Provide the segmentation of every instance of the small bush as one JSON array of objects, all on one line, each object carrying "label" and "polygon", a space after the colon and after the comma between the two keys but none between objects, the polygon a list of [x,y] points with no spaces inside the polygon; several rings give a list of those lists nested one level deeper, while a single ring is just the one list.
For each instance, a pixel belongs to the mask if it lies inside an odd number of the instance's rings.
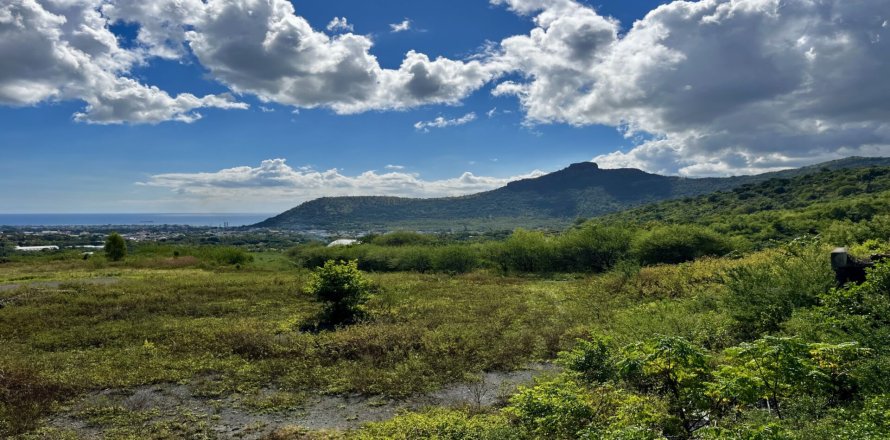
[{"label": "small bush", "polygon": [[389,233],[373,237],[369,242],[369,243],[381,246],[396,246],[419,245],[423,245],[430,244],[434,241],[432,237],[420,233],[408,231],[396,231]]},{"label": "small bush", "polygon": [[433,261],[434,268],[439,271],[455,273],[466,273],[480,266],[480,259],[478,254],[475,249],[465,245],[449,245],[435,249]]},{"label": "small bush", "polygon": [[659,227],[641,235],[634,241],[632,249],[634,255],[644,264],[649,265],[662,263],[667,264],[676,264],[696,259],[705,256],[722,256],[731,252],[735,247],[731,240],[723,237],[711,230],[703,227],[690,225],[674,225]]},{"label": "small bush", "polygon": [[320,317],[320,327],[331,327],[350,324],[357,322],[365,315],[364,305],[368,298],[371,288],[370,282],[365,279],[358,267],[358,262],[354,260],[348,262],[328,260],[322,267],[315,270],[311,275],[305,290],[324,304]]}]

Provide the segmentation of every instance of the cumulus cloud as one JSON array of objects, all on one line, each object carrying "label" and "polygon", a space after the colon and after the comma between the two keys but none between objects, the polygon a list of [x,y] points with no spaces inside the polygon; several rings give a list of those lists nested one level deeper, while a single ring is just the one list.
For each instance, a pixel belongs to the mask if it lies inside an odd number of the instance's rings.
[{"label": "cumulus cloud", "polygon": [[405,167],[401,165],[397,165],[389,164],[384,167],[388,170],[401,170],[405,169]]},{"label": "cumulus cloud", "polygon": [[[29,105],[58,100],[82,100],[88,107],[76,116],[77,120],[97,123],[182,121],[191,122],[201,117],[197,110],[208,106],[227,109],[248,107],[228,94],[199,97],[186,93],[174,96],[161,89],[139,82],[128,76],[132,67],[149,64],[154,57],[181,61],[193,55],[210,73],[211,77],[227,86],[234,94],[253,94],[263,101],[303,108],[325,107],[344,114],[376,110],[404,109],[427,104],[455,104],[505,71],[502,65],[483,55],[468,60],[434,59],[413,50],[407,53],[398,69],[383,69],[371,51],[373,43],[369,37],[353,34],[345,18],[334,19],[329,26],[342,33],[332,36],[316,30],[285,0],[159,0],[151,2],[128,2],[120,0],[13,0],[0,7],[0,97],[0,105]],[[118,22],[136,24],[138,29],[135,47],[122,48],[109,26]]]},{"label": "cumulus cloud", "polygon": [[122,49],[108,27],[108,19],[99,11],[100,1],[83,0],[61,1],[14,0],[0,7],[0,58],[4,59],[0,67],[0,104],[19,106],[33,105],[45,101],[76,99],[86,102],[86,108],[74,116],[76,120],[94,123],[155,123],[167,120],[194,121],[202,116],[195,110],[202,108],[246,108],[245,104],[237,102],[229,94],[200,97],[187,93],[172,96],[159,88],[146,85],[126,76],[129,70],[143,61],[141,53]]},{"label": "cumulus cloud", "polygon": [[402,22],[398,23],[390,24],[391,32],[396,33],[407,31],[411,29],[412,21],[406,18]]},{"label": "cumulus cloud", "polygon": [[[703,175],[766,171],[850,155],[890,155],[890,26],[890,4],[885,0],[727,0],[675,1],[656,8],[626,30],[616,21],[575,0],[489,0],[533,20],[530,32],[506,38],[465,59],[434,58],[417,51],[408,51],[397,68],[383,68],[373,54],[372,38],[354,33],[345,18],[337,17],[327,25],[332,35],[315,29],[287,0],[161,0],[142,2],[118,0],[7,0],[0,8],[0,104],[18,106],[77,99],[86,104],[74,119],[94,123],[195,121],[203,108],[246,109],[236,96],[253,95],[261,101],[301,108],[328,108],[342,115],[377,110],[402,110],[430,104],[455,105],[490,83],[496,96],[516,96],[529,124],[604,125],[618,127],[636,146],[594,158],[605,167],[631,166],[670,174]],[[231,92],[200,97],[187,93],[175,95],[134,78],[129,72],[157,58],[197,62]],[[123,48],[109,27],[116,22],[137,24],[136,44]],[[420,130],[450,125],[443,118],[420,123]],[[408,19],[392,30],[410,29]]]},{"label": "cumulus cloud", "polygon": [[334,17],[328,24],[326,27],[327,30],[333,32],[352,32],[354,29],[353,25],[349,23],[345,17]]},{"label": "cumulus cloud", "polygon": [[620,36],[618,23],[575,1],[495,0],[520,13],[535,15],[536,28],[527,35],[507,38],[502,43],[503,56],[525,76],[525,80],[501,82],[493,93],[518,96],[530,123],[600,124],[620,127],[629,138],[644,138],[633,150],[597,156],[594,160],[606,167],[629,166],[670,174],[707,175],[770,171],[848,155],[890,154],[890,60],[884,20],[890,13],[890,4],[882,0],[847,1],[788,1],[770,0],[674,2],[658,7]]},{"label": "cumulus cloud", "polygon": [[441,116],[437,117],[430,121],[419,121],[414,124],[414,128],[419,131],[428,132],[432,128],[443,128],[464,125],[476,120],[476,115],[473,111],[458,118],[451,119],[447,119]]},{"label": "cumulus cloud", "polygon": [[286,164],[285,159],[263,160],[258,167],[243,166],[220,170],[215,172],[159,174],[150,177],[149,181],[138,184],[142,186],[165,188],[183,196],[199,199],[216,199],[237,200],[252,197],[260,197],[292,203],[300,202],[326,196],[383,195],[413,197],[432,197],[464,195],[494,189],[505,185],[512,180],[541,176],[542,172],[537,170],[527,174],[503,178],[478,176],[466,171],[458,177],[436,180],[424,180],[418,174],[399,171],[380,173],[370,170],[354,176],[346,176],[336,169],[321,171],[308,167],[294,168]]},{"label": "cumulus cloud", "polygon": [[209,0],[200,19],[186,35],[190,49],[211,74],[237,92],[257,95],[260,99],[303,108],[325,107],[344,114],[376,110],[403,109],[425,104],[454,104],[502,73],[503,65],[482,56],[471,60],[430,59],[427,55],[413,51],[407,53],[398,69],[383,69],[370,51],[374,43],[369,37],[348,33],[332,37],[314,30],[304,18],[297,15],[291,3],[286,0],[248,0],[237,2],[225,0]]}]

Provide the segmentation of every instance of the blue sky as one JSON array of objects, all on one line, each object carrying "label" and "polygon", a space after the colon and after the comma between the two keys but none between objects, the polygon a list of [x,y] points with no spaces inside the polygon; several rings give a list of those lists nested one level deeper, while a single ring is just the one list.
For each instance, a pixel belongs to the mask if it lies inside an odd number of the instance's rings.
[{"label": "blue sky", "polygon": [[[400,87],[345,97],[336,89],[331,96],[284,89],[280,84],[309,75],[298,66],[264,70],[241,60],[249,49],[232,50],[204,16],[168,18],[160,29],[193,32],[185,37],[166,35],[159,42],[138,33],[152,26],[158,11],[126,10],[114,1],[82,0],[81,10],[64,9],[51,0],[38,2],[43,9],[36,12],[13,0],[9,16],[60,26],[62,38],[35,33],[38,25],[15,28],[0,12],[0,35],[13,42],[0,45],[0,59],[12,60],[0,76],[0,212],[274,212],[322,195],[387,194],[424,197],[467,193],[497,187],[510,179],[557,170],[574,162],[595,160],[608,166],[632,166],[656,172],[694,176],[761,172],[854,154],[879,155],[888,150],[887,101],[855,101],[870,111],[838,113],[839,97],[816,95],[813,109],[786,103],[796,94],[814,93],[801,78],[811,66],[778,62],[759,42],[794,41],[774,32],[747,36],[752,52],[738,48],[731,29],[749,29],[756,20],[769,20],[768,1],[750,1],[750,7],[708,25],[702,17],[719,15],[722,2],[672,3],[631,31],[631,25],[663,2],[617,0],[594,2],[520,0],[400,1],[293,1],[282,17],[308,22],[315,38],[331,38],[316,56],[341,48],[335,40],[346,34],[359,36],[373,46],[363,52],[376,71],[398,72],[409,50],[426,56],[431,73],[441,58],[458,62],[457,75],[441,80],[442,95],[402,97]],[[861,34],[861,58],[886,50],[887,5],[877,1],[873,34]],[[78,50],[96,64],[67,71],[63,59],[36,60],[41,42]],[[79,20],[117,38],[110,48],[83,44],[52,16],[74,23]],[[787,48],[802,60],[819,60],[807,51],[829,50],[813,26]],[[887,74],[886,60],[870,70],[843,73],[859,82]],[[780,17],[775,29],[784,29],[798,17],[818,17],[819,11],[800,10]],[[735,48],[749,60],[737,66],[719,59],[725,48]],[[758,108],[778,109],[767,118],[788,118],[782,129],[758,119]],[[711,43],[708,26],[726,26],[727,42]],[[183,95],[217,100],[185,106],[171,102]],[[722,82],[708,74],[718,63],[733,68]],[[825,136],[815,139],[811,128],[788,131],[788,126],[826,125]],[[655,25],[681,26],[669,36],[652,36]],[[326,28],[333,17],[344,17],[352,28]],[[875,80],[878,96],[889,95],[886,76]],[[295,40],[285,41],[277,60],[288,57]],[[862,14],[849,8],[850,33]],[[391,25],[407,20],[408,30],[393,33]],[[844,85],[826,75],[825,83],[840,90]],[[855,132],[843,128],[844,121],[861,124]],[[266,6],[286,0],[250,0]],[[474,59],[485,73],[469,69]],[[807,37],[812,47],[797,47]],[[617,81],[602,93],[596,88]],[[678,25],[672,14],[689,21]],[[549,39],[534,40],[535,31]]]}]

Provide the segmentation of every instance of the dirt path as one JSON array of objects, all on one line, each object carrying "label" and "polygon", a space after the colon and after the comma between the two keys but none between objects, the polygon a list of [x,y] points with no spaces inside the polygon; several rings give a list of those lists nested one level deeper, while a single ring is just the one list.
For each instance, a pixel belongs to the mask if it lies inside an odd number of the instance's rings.
[{"label": "dirt path", "polygon": [[[218,439],[260,439],[280,428],[295,426],[313,430],[344,430],[358,428],[365,423],[386,420],[405,410],[418,410],[428,406],[462,407],[468,406],[485,407],[500,403],[520,385],[531,383],[536,376],[556,370],[551,364],[533,364],[522,370],[510,372],[491,372],[484,374],[480,382],[455,384],[432,393],[402,400],[391,400],[379,397],[355,396],[311,396],[298,408],[288,411],[269,413],[256,412],[245,408],[239,398],[233,397],[217,400],[195,397],[189,385],[163,384],[139,387],[129,390],[108,390],[89,394],[73,405],[72,410],[65,414],[58,415],[49,420],[49,426],[77,432],[78,438],[93,439],[102,438],[102,428],[87,424],[73,417],[80,409],[97,405],[119,407],[142,414],[151,414],[154,421],[176,420],[187,414],[206,423]],[[265,390],[271,394],[275,390]]]}]

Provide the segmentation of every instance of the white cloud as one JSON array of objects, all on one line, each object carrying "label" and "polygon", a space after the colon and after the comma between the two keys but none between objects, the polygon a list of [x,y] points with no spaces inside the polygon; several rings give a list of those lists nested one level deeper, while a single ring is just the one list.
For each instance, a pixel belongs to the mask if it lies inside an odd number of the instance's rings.
[{"label": "white cloud", "polygon": [[[383,68],[373,54],[372,38],[352,33],[345,18],[339,17],[328,24],[339,32],[333,36],[314,29],[287,0],[158,0],[150,2],[115,0],[8,0],[0,5],[0,104],[19,106],[74,99],[86,103],[74,119],[94,123],[195,121],[203,108],[242,109],[248,106],[234,98],[249,93],[264,102],[303,108],[328,108],[341,115],[376,110],[402,110],[430,104],[455,105],[484,86],[495,81],[494,95],[518,97],[528,124],[604,125],[617,127],[638,143],[634,149],[596,157],[605,166],[631,166],[659,172],[699,175],[770,170],[853,154],[890,154],[890,39],[886,34],[890,4],[885,0],[840,1],[721,0],[677,1],[660,6],[622,32],[618,22],[575,0],[489,0],[533,19],[533,30],[489,45],[465,59],[431,58],[422,52],[408,51],[398,68]],[[175,95],[134,78],[130,72],[157,59],[196,61],[232,93],[200,97],[187,93]],[[139,25],[135,47],[122,47],[108,27],[117,21]],[[421,122],[421,130],[449,123],[447,119]],[[396,28],[411,28],[408,19]],[[512,72],[510,81],[497,81]]]},{"label": "white cloud", "polygon": [[108,27],[108,19],[99,12],[100,0],[61,1],[14,0],[0,7],[0,87],[0,104],[18,106],[33,105],[46,101],[77,99],[87,104],[84,110],[75,115],[76,120],[100,124],[125,122],[142,123],[154,123],[170,120],[190,122],[202,117],[196,110],[203,108],[247,108],[246,104],[236,102],[230,94],[199,97],[186,93],[173,96],[156,87],[145,85],[127,76],[130,69],[143,62],[143,53],[122,49]]},{"label": "white cloud", "polygon": [[388,170],[402,170],[406,168],[404,167],[406,166],[389,164],[384,167]]},{"label": "white cloud", "polygon": [[503,72],[503,64],[483,57],[465,61],[442,58],[430,59],[427,55],[413,51],[407,53],[398,69],[383,69],[371,52],[372,40],[365,36],[348,33],[332,37],[314,30],[304,18],[297,15],[288,0],[246,0],[239,2],[224,0],[209,0],[203,15],[186,35],[189,46],[202,64],[219,80],[236,92],[257,95],[260,99],[303,108],[326,107],[343,114],[377,110],[405,109],[425,104],[455,104]]},{"label": "white cloud", "polygon": [[458,118],[451,119],[447,119],[441,116],[437,117],[430,121],[419,121],[414,124],[414,129],[428,133],[430,128],[443,128],[464,125],[473,121],[476,119],[476,115],[473,111]]},{"label": "white cloud", "polygon": [[536,28],[527,35],[508,38],[502,42],[503,57],[525,76],[525,80],[504,82],[495,87],[495,95],[517,95],[530,123],[604,124],[621,128],[629,138],[647,138],[630,151],[607,154],[595,158],[602,166],[629,166],[670,174],[702,175],[761,172],[850,155],[890,154],[890,46],[879,34],[884,31],[880,17],[890,12],[890,3],[880,0],[846,1],[706,0],[695,2],[676,1],[654,9],[622,36],[617,23],[574,1],[497,0],[519,13],[535,15]]},{"label": "white cloud", "polygon": [[412,21],[406,18],[402,22],[398,23],[390,24],[391,32],[395,33],[407,31],[411,29]]},{"label": "white cloud", "polygon": [[536,170],[527,174],[503,178],[478,176],[466,171],[457,177],[437,180],[423,180],[419,174],[394,171],[383,173],[368,171],[352,176],[344,175],[336,169],[321,171],[306,167],[296,169],[286,164],[285,159],[264,160],[258,167],[243,166],[220,170],[215,172],[159,174],[151,176],[148,181],[138,184],[142,186],[165,188],[182,197],[195,199],[204,203],[210,200],[222,200],[235,206],[241,201],[260,196],[271,203],[291,204],[327,196],[385,195],[411,197],[435,197],[464,195],[494,189],[505,185],[510,181],[543,175],[541,171]]},{"label": "white cloud", "polygon": [[328,24],[326,27],[327,30],[333,32],[350,32],[354,31],[353,25],[349,23],[345,17],[334,17]]}]

